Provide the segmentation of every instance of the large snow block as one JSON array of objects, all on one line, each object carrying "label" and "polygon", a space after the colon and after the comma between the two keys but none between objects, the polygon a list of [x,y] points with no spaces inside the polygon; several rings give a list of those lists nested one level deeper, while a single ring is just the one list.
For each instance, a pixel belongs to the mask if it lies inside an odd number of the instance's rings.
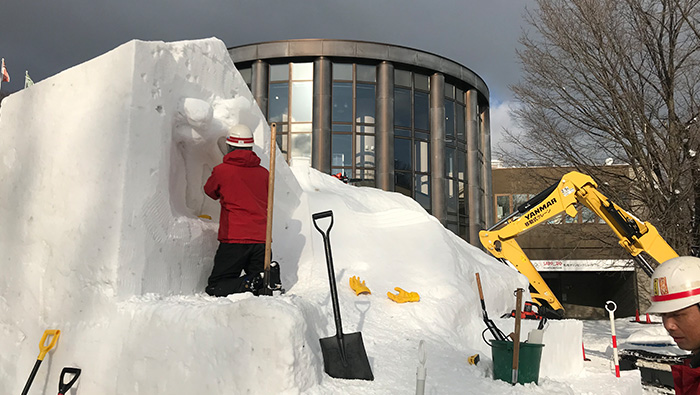
[{"label": "large snow block", "polygon": [[[164,295],[202,292],[210,272],[217,243],[219,204],[203,194],[202,187],[214,166],[221,163],[223,142],[229,126],[241,122],[254,130],[255,149],[266,168],[269,164],[269,127],[221,40],[215,39],[173,43],[131,41],[103,55],[61,73],[5,98],[0,113],[0,250],[2,254],[0,261],[0,328],[6,336],[0,337],[0,370],[12,377],[17,366],[31,366],[36,357],[35,345],[45,328],[56,327],[63,330],[71,322],[98,322],[103,315],[113,313],[113,303],[134,295],[155,294]],[[275,196],[280,209],[276,210],[273,235],[280,235],[294,206],[298,205],[300,190],[282,156],[278,154]],[[198,216],[209,215],[213,221]]]},{"label": "large snow block", "polygon": [[[564,379],[579,375],[582,371],[584,366],[583,353],[583,325],[581,321],[575,320],[549,320],[546,325],[542,335],[542,340],[543,346],[540,367],[540,377],[546,377],[552,379]],[[530,331],[536,329],[540,321],[523,320],[521,333],[522,339],[527,339]]]},{"label": "large snow block", "polygon": [[[101,373],[104,377],[103,384],[113,382],[114,393],[145,394],[270,394],[297,393],[318,383],[322,376],[322,362],[318,360],[317,341],[310,347],[304,334],[308,331],[306,319],[299,308],[288,298],[257,298],[248,293],[212,301],[206,297],[199,299],[191,297],[158,299],[148,297],[131,299],[120,306],[124,313],[117,318],[125,329],[120,331],[124,337],[124,346],[115,357],[114,368]],[[100,392],[96,385],[94,393]]]}]

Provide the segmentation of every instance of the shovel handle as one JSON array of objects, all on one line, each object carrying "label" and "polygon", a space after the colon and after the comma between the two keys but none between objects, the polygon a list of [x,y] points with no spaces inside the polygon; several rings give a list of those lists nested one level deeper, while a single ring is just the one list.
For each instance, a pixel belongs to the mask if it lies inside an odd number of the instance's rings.
[{"label": "shovel handle", "polygon": [[[40,353],[37,359],[39,360],[43,360],[46,354],[55,346],[60,335],[60,330],[55,329],[53,330],[45,330],[45,331],[39,343]],[[46,346],[46,341],[48,336],[52,336],[50,343]]]},{"label": "shovel handle", "polygon": [[516,384],[518,381],[519,357],[520,345],[521,315],[521,305],[522,301],[523,289],[519,288],[515,291],[516,297],[515,321],[514,336],[513,340],[514,344],[513,357],[513,361],[512,384]]},{"label": "shovel handle", "polygon": [[[328,273],[331,296],[336,327],[336,334],[342,354],[345,355],[342,326],[338,296],[333,262],[329,234],[333,224],[333,213],[331,209],[326,211],[312,214],[314,225],[321,234],[323,239]],[[331,218],[329,226],[325,232],[317,225],[317,220],[327,217]]]},{"label": "shovel handle", "polygon": [[[314,225],[319,232],[323,235],[329,233],[333,225],[333,214],[332,210],[328,210],[326,211],[312,214],[312,218],[314,222]],[[326,217],[331,217],[331,221],[326,231],[324,231],[318,226],[317,221],[324,218],[328,218]]]},{"label": "shovel handle", "polygon": [[265,245],[264,266],[263,288],[260,293],[264,295],[272,296],[272,291],[270,288],[270,266],[272,258],[271,246],[272,238],[273,207],[274,201],[274,191],[276,151],[276,132],[277,126],[275,122],[270,125],[271,130],[270,137],[270,151],[269,155],[270,159],[268,182],[268,191],[266,233]]},{"label": "shovel handle", "polygon": [[483,303],[484,299],[482,287],[479,273],[475,273],[476,280],[478,288],[480,298]]},{"label": "shovel handle", "polygon": [[[64,395],[72,386],[78,378],[80,376],[81,370],[80,368],[64,367],[61,373],[60,378],[59,389],[58,395]],[[64,379],[66,374],[72,374],[74,375],[71,380],[66,383]]]}]

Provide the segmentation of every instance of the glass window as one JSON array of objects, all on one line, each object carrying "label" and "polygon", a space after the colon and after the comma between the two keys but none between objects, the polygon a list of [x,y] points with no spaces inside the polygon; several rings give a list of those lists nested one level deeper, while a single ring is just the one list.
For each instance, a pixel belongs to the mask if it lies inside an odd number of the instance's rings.
[{"label": "glass window", "polygon": [[410,197],[412,196],[412,178],[410,172],[400,172],[396,171],[394,176],[395,180],[395,191],[403,194]]},{"label": "glass window", "polygon": [[356,84],[356,122],[365,123],[375,123],[375,86],[366,84]]},{"label": "glass window", "polygon": [[454,120],[455,114],[455,103],[450,100],[445,100],[444,105],[445,103],[445,134],[448,139],[453,139],[455,135],[455,118]]},{"label": "glass window", "polygon": [[292,80],[313,80],[313,63],[309,62],[309,63],[291,63],[292,69]]},{"label": "glass window", "polygon": [[291,118],[292,122],[312,122],[312,111],[313,82],[308,81],[306,82],[292,82],[292,109],[291,107],[292,114]]},{"label": "glass window", "polygon": [[415,171],[420,172],[429,172],[429,166],[430,156],[429,147],[429,143],[424,141],[419,141],[415,140]]},{"label": "glass window", "polygon": [[375,137],[372,135],[357,134],[356,139],[356,148],[357,152],[356,159],[356,165],[359,167],[375,167]]},{"label": "glass window", "polygon": [[296,123],[291,125],[291,130],[293,133],[296,132],[312,132],[312,123]]},{"label": "glass window", "polygon": [[430,137],[428,133],[415,132],[414,134],[417,139],[429,140],[429,136]]},{"label": "glass window", "polygon": [[352,134],[333,134],[331,147],[332,149],[332,166],[337,167],[352,166]]},{"label": "glass window", "polygon": [[411,128],[411,91],[407,89],[397,88],[394,91],[394,125],[401,126]]},{"label": "glass window", "polygon": [[278,83],[274,84],[270,84],[269,88],[268,117],[269,122],[287,122],[288,118],[288,83]]},{"label": "glass window", "polygon": [[456,182],[452,179],[447,179],[448,188],[447,193],[447,208],[449,213],[456,213],[457,211],[458,201],[457,197]]},{"label": "glass window", "polygon": [[[355,174],[355,178],[359,179],[360,180],[366,180],[373,181],[375,178],[375,171],[372,169],[356,169]],[[354,185],[367,186],[372,186],[373,188],[374,184],[372,183],[365,183],[359,182],[361,183],[357,183]]]},{"label": "glass window", "polygon": [[414,199],[420,203],[426,210],[430,210],[431,206],[430,201],[430,177],[427,175],[416,174],[415,179],[415,191]]},{"label": "glass window", "polygon": [[332,89],[332,118],[333,122],[352,122],[352,113],[353,107],[352,98],[352,83],[342,83],[334,82]]},{"label": "glass window", "polygon": [[429,130],[429,122],[430,120],[429,115],[430,111],[429,104],[429,98],[427,93],[421,92],[416,92],[414,98],[415,102],[414,107],[414,112],[415,128],[418,129]]},{"label": "glass window", "polygon": [[429,78],[427,75],[415,74],[414,73],[415,83],[415,88],[420,90],[429,91]]},{"label": "glass window", "polygon": [[465,139],[465,106],[462,104],[455,104],[455,126],[457,139],[464,141]]},{"label": "glass window", "polygon": [[454,99],[454,87],[452,84],[446,83],[445,82],[444,89],[445,97],[446,97],[450,99]]},{"label": "glass window", "polygon": [[375,127],[370,125],[357,125],[356,128],[357,133],[363,133],[374,134],[375,132]]},{"label": "glass window", "polygon": [[455,163],[455,149],[451,147],[445,147],[445,172],[446,177],[450,178],[454,178],[456,174]]},{"label": "glass window", "polygon": [[510,199],[510,195],[496,195],[496,222],[508,216],[511,212]]},{"label": "glass window", "polygon": [[289,64],[282,64],[280,65],[270,65],[270,81],[284,81],[289,80]]},{"label": "glass window", "polygon": [[357,81],[372,82],[376,82],[376,66],[356,64],[356,73]]},{"label": "glass window", "polygon": [[461,149],[456,151],[456,160],[457,164],[456,168],[457,168],[458,179],[463,181],[465,180],[466,166],[465,152]]},{"label": "glass window", "polygon": [[292,157],[302,157],[311,158],[311,145],[312,141],[311,137],[311,133],[298,133],[290,135],[291,143],[291,153]]},{"label": "glass window", "polygon": [[333,124],[332,128],[333,132],[352,132],[352,125],[346,124]]},{"label": "glass window", "polygon": [[347,80],[352,81],[352,64],[333,63],[332,70],[334,80]]},{"label": "glass window", "polygon": [[394,135],[396,136],[407,137],[411,137],[411,131],[406,129],[404,129],[396,128],[394,131]]},{"label": "glass window", "polygon": [[457,88],[455,88],[456,93],[455,94],[455,98],[458,103],[462,103],[463,104],[465,103],[464,90]]},{"label": "glass window", "polygon": [[403,70],[395,69],[395,85],[410,87],[412,86],[411,79],[411,72]]},{"label": "glass window", "polygon": [[459,205],[458,209],[460,216],[460,225],[461,225],[467,222],[463,221],[462,222],[462,218],[466,218],[467,214],[467,202],[465,199],[465,183],[461,181],[458,181],[458,205]]},{"label": "glass window", "polygon": [[394,138],[394,151],[395,169],[399,170],[412,171],[412,161],[411,144],[411,140],[406,139]]}]

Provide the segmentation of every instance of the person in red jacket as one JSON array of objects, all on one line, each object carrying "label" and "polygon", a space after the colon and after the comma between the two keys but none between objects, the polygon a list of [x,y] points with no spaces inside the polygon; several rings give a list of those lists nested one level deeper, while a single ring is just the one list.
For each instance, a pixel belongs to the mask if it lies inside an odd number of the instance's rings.
[{"label": "person in red jacket", "polygon": [[268,186],[269,171],[260,165],[261,159],[252,151],[253,143],[253,134],[247,126],[240,124],[232,127],[227,138],[228,152],[223,158],[223,162],[215,167],[204,186],[205,193],[213,199],[219,200],[221,207],[218,239],[220,243],[214,259],[214,265],[205,292],[213,296],[224,296],[234,293],[250,291],[257,295],[262,283],[262,276],[264,272],[264,264],[267,218]]},{"label": "person in red jacket", "polygon": [[691,351],[691,355],[685,360],[683,365],[671,366],[676,394],[700,394],[700,258],[688,256],[683,256],[670,259],[657,267],[652,277],[652,305],[647,313],[661,313],[664,327],[680,349]]}]

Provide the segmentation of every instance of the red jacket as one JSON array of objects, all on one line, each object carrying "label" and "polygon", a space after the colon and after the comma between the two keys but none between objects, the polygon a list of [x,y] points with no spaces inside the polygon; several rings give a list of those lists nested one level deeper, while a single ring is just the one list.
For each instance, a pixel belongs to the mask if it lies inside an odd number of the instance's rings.
[{"label": "red jacket", "polygon": [[268,182],[269,171],[260,165],[260,158],[252,151],[238,149],[225,155],[222,164],[217,165],[204,186],[205,193],[214,200],[219,200],[221,205],[220,224],[218,236],[218,240],[225,243],[265,243],[267,218]]},{"label": "red jacket", "polygon": [[685,360],[683,365],[675,365],[671,366],[676,395],[696,395],[700,394],[700,367],[693,367],[700,363],[700,357],[696,355]]}]

